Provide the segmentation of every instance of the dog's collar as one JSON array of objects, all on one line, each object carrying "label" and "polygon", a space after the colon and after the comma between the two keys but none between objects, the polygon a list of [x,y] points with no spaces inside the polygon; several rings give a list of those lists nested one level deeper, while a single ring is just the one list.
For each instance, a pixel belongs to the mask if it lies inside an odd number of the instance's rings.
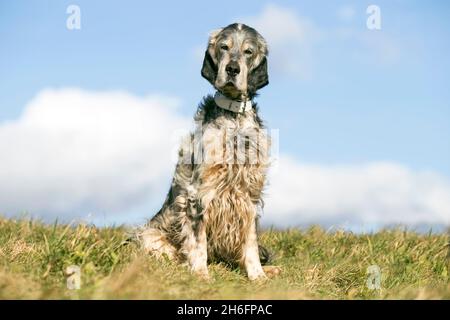
[{"label": "dog's collar", "polygon": [[215,94],[214,99],[215,103],[221,108],[227,110],[237,113],[242,113],[248,111],[252,109],[252,102],[251,100],[241,101],[234,100],[227,97],[218,91]]}]

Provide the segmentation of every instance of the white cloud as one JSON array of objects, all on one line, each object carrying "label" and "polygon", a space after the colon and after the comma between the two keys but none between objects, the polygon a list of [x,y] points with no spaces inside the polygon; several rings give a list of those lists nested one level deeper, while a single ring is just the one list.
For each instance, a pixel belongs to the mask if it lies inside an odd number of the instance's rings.
[{"label": "white cloud", "polygon": [[401,41],[395,39],[386,32],[380,31],[376,31],[365,29],[355,29],[347,27],[339,27],[330,32],[329,37],[331,39],[335,39],[338,41],[336,45],[343,45],[347,46],[347,53],[352,60],[369,64],[377,63],[377,65],[390,66],[401,60],[402,56]]},{"label": "white cloud", "polygon": [[448,225],[450,221],[450,185],[448,181],[434,173],[426,172],[414,172],[401,165],[385,162],[378,162],[361,165],[335,166],[325,166],[299,163],[288,157],[281,157],[276,171],[272,174],[267,192],[268,196],[263,220],[268,224],[284,225],[318,223],[327,225],[344,226],[372,227],[393,224],[418,225]]},{"label": "white cloud", "polygon": [[[367,17],[363,11],[359,17],[362,24],[348,25],[357,18],[357,11],[351,6],[342,6],[336,11],[337,23],[333,26],[324,26],[317,23],[312,18],[300,15],[296,9],[269,3],[264,6],[260,12],[253,16],[241,17],[235,17],[232,21],[244,23],[258,30],[267,41],[269,46],[269,67],[271,75],[308,80],[314,78],[316,69],[320,67],[321,62],[335,63],[348,61],[352,63],[356,61],[366,64],[391,65],[401,60],[401,40],[394,37],[387,31],[371,31],[365,28],[365,21]],[[197,63],[202,61],[206,44],[206,35],[204,44],[199,44],[191,49],[191,55]],[[318,55],[322,60],[318,62]]]},{"label": "white cloud", "polygon": [[340,7],[337,11],[337,17],[341,20],[345,22],[347,22],[352,21],[355,16],[356,12],[354,8],[353,7],[349,5],[347,5]]},{"label": "white cloud", "polygon": [[304,78],[308,78],[311,76],[313,60],[313,46],[321,37],[321,32],[312,21],[304,17],[299,16],[294,10],[273,4],[268,4],[263,8],[262,12],[255,16],[251,17],[245,17],[237,20],[253,27],[261,33],[268,43],[271,57],[270,62],[271,70],[275,72],[279,72],[283,74],[294,75]]},{"label": "white cloud", "polygon": [[379,32],[368,31],[358,35],[359,40],[366,50],[365,52],[357,52],[355,56],[361,60],[367,60],[374,61],[381,65],[391,65],[399,61],[401,57],[401,49],[398,41],[394,39],[383,33]]},{"label": "white cloud", "polygon": [[160,193],[168,187],[170,174],[174,166],[171,158],[175,141],[171,138],[178,129],[187,127],[189,122],[177,114],[175,108],[178,103],[174,98],[155,96],[140,98],[124,92],[91,92],[75,89],[43,90],[28,104],[19,120],[0,124],[0,212],[11,214],[26,211],[33,215],[54,218],[85,217],[88,213],[112,215],[128,210],[151,198],[153,193]]},{"label": "white cloud", "polygon": [[[0,212],[10,215],[25,211],[35,216],[66,221],[75,218],[84,218],[93,213],[88,220],[103,223],[134,223],[151,217],[164,200],[174,167],[174,152],[177,148],[180,130],[191,126],[191,120],[180,116],[176,110],[177,100],[169,97],[153,96],[137,97],[125,92],[90,92],[77,89],[43,90],[28,103],[18,120],[0,124]],[[414,172],[400,165],[389,163],[375,163],[363,165],[331,166],[304,164],[286,156],[282,156],[276,170],[270,176],[263,222],[280,226],[306,225],[312,223],[358,228],[365,225],[379,226],[391,223],[414,224],[450,224],[450,185],[448,180],[430,172]]]},{"label": "white cloud", "polygon": [[194,60],[197,64],[201,66],[204,58],[206,48],[206,44],[204,45],[198,45],[193,48],[192,49],[192,56]]}]

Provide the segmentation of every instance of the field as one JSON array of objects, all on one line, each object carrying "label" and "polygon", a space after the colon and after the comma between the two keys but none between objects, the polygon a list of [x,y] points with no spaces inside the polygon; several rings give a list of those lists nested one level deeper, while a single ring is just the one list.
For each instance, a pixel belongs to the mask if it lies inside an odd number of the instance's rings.
[{"label": "field", "polygon": [[[422,234],[401,230],[387,230],[367,235],[359,235],[341,231],[327,232],[316,226],[306,230],[264,230],[261,235],[262,243],[276,253],[273,264],[282,267],[281,275],[266,281],[253,283],[247,280],[244,274],[223,264],[209,265],[212,281],[199,280],[188,272],[185,267],[168,261],[156,260],[143,254],[137,243],[129,240],[130,230],[123,227],[97,228],[89,225],[47,225],[37,221],[21,220],[11,220],[0,218],[0,299],[450,299],[448,237],[443,234]],[[81,269],[81,283],[79,291],[67,289],[66,267],[77,264]],[[368,267],[377,265],[381,273],[379,286],[366,284],[373,275]]]}]

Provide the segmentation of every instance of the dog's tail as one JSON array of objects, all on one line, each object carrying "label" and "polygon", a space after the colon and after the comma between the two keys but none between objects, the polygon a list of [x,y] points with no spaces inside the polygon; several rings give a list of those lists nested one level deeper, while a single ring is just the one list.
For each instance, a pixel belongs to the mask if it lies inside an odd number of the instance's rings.
[{"label": "dog's tail", "polygon": [[262,265],[267,265],[271,263],[273,259],[274,256],[272,252],[271,252],[266,248],[260,245],[258,245],[259,249],[259,255],[260,261]]}]

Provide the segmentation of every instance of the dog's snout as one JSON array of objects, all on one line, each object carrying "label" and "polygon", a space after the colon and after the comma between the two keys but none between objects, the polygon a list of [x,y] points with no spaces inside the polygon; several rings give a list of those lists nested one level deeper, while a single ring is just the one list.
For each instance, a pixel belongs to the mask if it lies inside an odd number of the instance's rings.
[{"label": "dog's snout", "polygon": [[232,61],[230,62],[229,62],[225,69],[228,75],[233,77],[240,73],[240,69],[239,65],[236,61]]}]

